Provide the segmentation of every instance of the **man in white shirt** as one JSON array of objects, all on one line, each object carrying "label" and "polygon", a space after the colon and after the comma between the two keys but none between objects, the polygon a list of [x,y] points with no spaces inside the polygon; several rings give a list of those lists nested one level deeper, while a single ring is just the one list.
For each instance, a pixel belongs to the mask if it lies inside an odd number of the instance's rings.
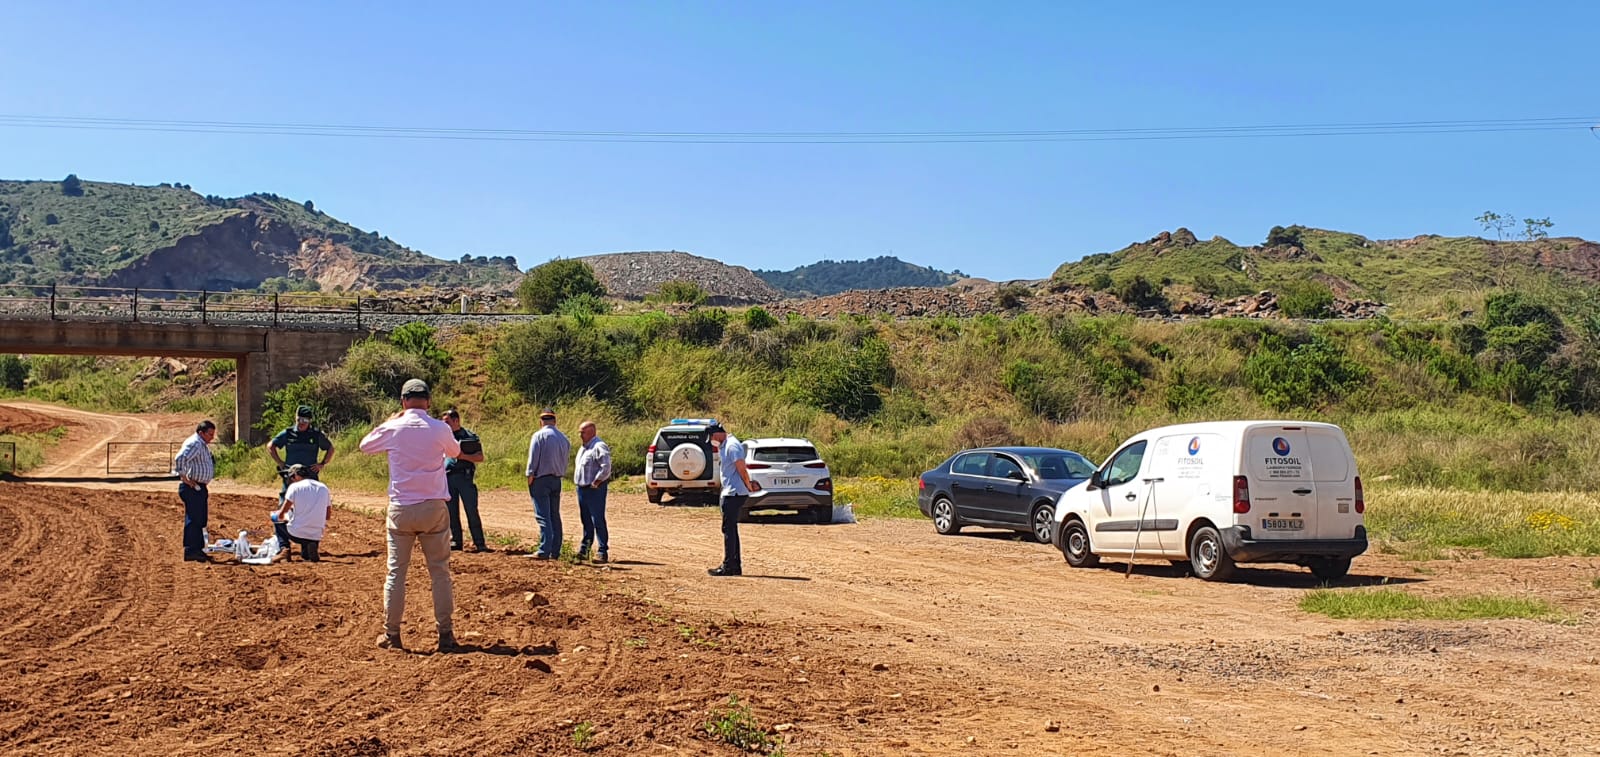
[{"label": "man in white shirt", "polygon": [[273,516],[274,527],[282,549],[286,554],[286,559],[292,560],[291,542],[301,546],[303,559],[310,562],[320,562],[319,547],[331,507],[331,493],[328,487],[318,480],[307,477],[307,466],[295,464],[288,467],[285,477],[287,485],[283,503]]},{"label": "man in white shirt", "polygon": [[363,437],[358,448],[365,454],[387,453],[390,479],[387,521],[388,571],[384,592],[385,626],[377,644],[384,649],[404,649],[400,634],[405,602],[406,578],[414,544],[420,543],[432,582],[433,605],[440,651],[453,651],[458,648],[453,631],[453,588],[449,571],[450,535],[447,503],[449,496],[444,467],[445,458],[461,457],[460,447],[448,425],[430,416],[431,393],[425,381],[412,379],[405,382],[401,394],[402,409]]},{"label": "man in white shirt", "polygon": [[574,478],[582,528],[582,537],[578,552],[579,560],[588,560],[590,548],[598,538],[599,549],[596,563],[609,563],[609,537],[606,519],[606,504],[609,480],[612,474],[611,452],[608,445],[598,437],[596,423],[584,420],[579,429],[581,444],[574,466]]}]

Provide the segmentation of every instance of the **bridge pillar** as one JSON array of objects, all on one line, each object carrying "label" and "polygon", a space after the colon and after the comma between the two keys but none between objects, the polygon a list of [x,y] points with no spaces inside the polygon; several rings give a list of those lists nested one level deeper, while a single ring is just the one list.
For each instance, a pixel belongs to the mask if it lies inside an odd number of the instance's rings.
[{"label": "bridge pillar", "polygon": [[243,353],[236,357],[236,439],[258,444],[266,442],[274,431],[255,428],[265,412],[265,395],[339,362],[353,344],[367,335],[360,332],[310,332],[273,330],[265,334],[265,351]]}]

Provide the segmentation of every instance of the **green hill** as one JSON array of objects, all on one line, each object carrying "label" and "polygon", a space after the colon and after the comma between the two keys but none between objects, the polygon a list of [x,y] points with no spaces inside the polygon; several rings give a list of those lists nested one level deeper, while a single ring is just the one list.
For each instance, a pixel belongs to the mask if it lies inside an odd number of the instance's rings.
[{"label": "green hill", "polygon": [[1053,282],[1105,289],[1139,275],[1155,284],[1171,288],[1185,288],[1222,299],[1308,280],[1324,284],[1340,296],[1368,298],[1407,309],[1426,309],[1433,299],[1450,293],[1465,294],[1501,287],[1539,284],[1587,288],[1600,282],[1600,245],[1578,238],[1555,238],[1524,242],[1498,242],[1472,237],[1419,236],[1411,239],[1375,241],[1355,234],[1294,226],[1274,228],[1263,245],[1241,246],[1219,236],[1203,241],[1184,228],[1114,252],[1094,255],[1060,266],[1053,275]]},{"label": "green hill", "polygon": [[203,196],[182,185],[145,186],[81,181],[72,176],[63,181],[0,181],[0,283],[66,283],[189,289],[250,289],[280,278],[299,288],[356,289],[509,284],[519,275],[514,258],[465,258],[457,263],[440,260],[406,247],[374,231],[364,231],[314,208],[311,202],[298,202],[270,194],[254,194],[238,198]]},{"label": "green hill", "polygon": [[952,283],[962,276],[959,272],[949,273],[903,261],[890,255],[859,261],[839,261],[825,260],[786,271],[758,270],[754,273],[775,288],[791,296],[825,296],[855,289],[876,289],[898,287],[941,287]]}]

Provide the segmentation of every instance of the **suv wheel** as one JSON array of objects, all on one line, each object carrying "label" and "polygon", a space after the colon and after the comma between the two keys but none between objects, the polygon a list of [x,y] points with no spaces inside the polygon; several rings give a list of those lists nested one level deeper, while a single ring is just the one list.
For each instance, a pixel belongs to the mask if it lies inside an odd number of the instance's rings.
[{"label": "suv wheel", "polygon": [[647,488],[646,494],[648,502],[652,504],[661,504],[663,497],[663,493],[660,488]]}]

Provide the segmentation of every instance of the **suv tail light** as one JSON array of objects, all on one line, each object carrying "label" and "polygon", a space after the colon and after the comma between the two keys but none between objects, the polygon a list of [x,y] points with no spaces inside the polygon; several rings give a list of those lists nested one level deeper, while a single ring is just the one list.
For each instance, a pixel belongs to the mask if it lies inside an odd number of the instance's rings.
[{"label": "suv tail light", "polygon": [[647,455],[653,459],[658,447],[654,444],[650,444],[647,450]]},{"label": "suv tail light", "polygon": [[803,467],[810,469],[825,469],[828,465],[822,461],[814,461],[816,462],[806,463]]},{"label": "suv tail light", "polygon": [[833,485],[831,478],[823,478],[814,485],[816,490],[832,491]]},{"label": "suv tail light", "polygon": [[747,463],[746,467],[751,470],[764,469],[768,469],[772,467],[770,464],[764,463]]},{"label": "suv tail light", "polygon": [[1251,507],[1248,483],[1248,477],[1240,475],[1233,478],[1233,512],[1237,514],[1244,514],[1249,512]]},{"label": "suv tail light", "polygon": [[1358,514],[1363,514],[1365,510],[1365,506],[1364,491],[1361,479],[1358,475],[1354,480],[1354,500],[1355,512]]}]

